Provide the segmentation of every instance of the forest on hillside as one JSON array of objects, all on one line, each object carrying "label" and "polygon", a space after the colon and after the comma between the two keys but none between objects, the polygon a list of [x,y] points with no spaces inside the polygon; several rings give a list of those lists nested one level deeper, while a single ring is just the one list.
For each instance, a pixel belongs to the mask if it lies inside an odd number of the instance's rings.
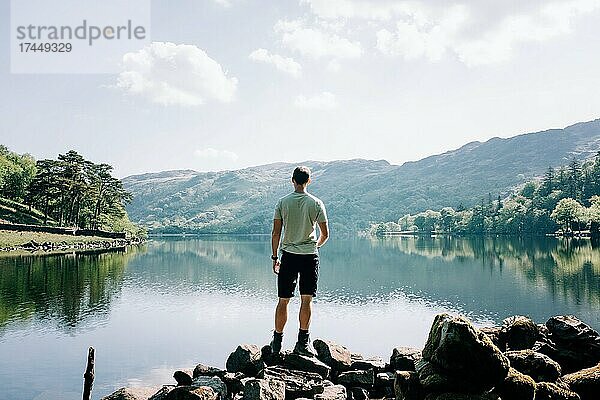
[{"label": "forest on hillside", "polygon": [[51,225],[70,226],[88,229],[101,229],[111,231],[126,231],[134,233],[138,230],[130,221],[125,210],[125,205],[131,201],[132,195],[124,189],[121,181],[112,176],[112,166],[103,163],[97,164],[85,159],[83,156],[72,150],[64,154],[58,155],[57,159],[47,159],[35,160],[30,154],[16,154],[0,144],[0,205],[4,209],[0,219],[10,219],[10,210],[35,212],[40,215],[40,222]]},{"label": "forest on hillside", "polygon": [[550,234],[554,233],[569,234],[582,231],[588,231],[593,235],[600,235],[600,152],[594,159],[583,162],[573,159],[570,164],[556,169],[549,167],[543,177],[528,181],[508,197],[503,199],[499,196],[494,199],[491,194],[477,202],[475,206],[466,208],[461,205],[455,208],[447,207],[437,211],[428,210],[415,214],[405,214],[396,221],[372,224],[366,233],[379,236],[394,232],[446,233],[461,234]]}]

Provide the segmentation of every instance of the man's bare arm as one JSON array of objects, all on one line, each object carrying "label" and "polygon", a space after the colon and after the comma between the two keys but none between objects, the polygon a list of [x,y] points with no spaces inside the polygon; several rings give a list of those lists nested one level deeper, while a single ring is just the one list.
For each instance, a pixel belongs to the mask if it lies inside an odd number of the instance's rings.
[{"label": "man's bare arm", "polygon": [[[273,219],[272,240],[272,255],[276,257],[278,255],[278,251],[280,240],[282,229],[282,219]],[[273,260],[273,272],[278,273],[275,267],[279,265],[279,260]]]},{"label": "man's bare arm", "polygon": [[324,245],[327,241],[329,237],[329,233],[328,224],[327,222],[319,222],[318,224],[320,232],[319,238],[317,242],[317,246],[318,248]]}]

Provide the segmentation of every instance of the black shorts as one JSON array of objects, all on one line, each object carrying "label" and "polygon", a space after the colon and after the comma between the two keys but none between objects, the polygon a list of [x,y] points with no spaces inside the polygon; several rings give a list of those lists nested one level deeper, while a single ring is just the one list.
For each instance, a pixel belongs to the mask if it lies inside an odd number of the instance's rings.
[{"label": "black shorts", "polygon": [[280,271],[277,278],[278,294],[278,298],[289,298],[293,297],[297,282],[299,277],[299,289],[301,295],[309,295],[316,296],[319,267],[319,258],[318,254],[296,254],[282,251]]}]

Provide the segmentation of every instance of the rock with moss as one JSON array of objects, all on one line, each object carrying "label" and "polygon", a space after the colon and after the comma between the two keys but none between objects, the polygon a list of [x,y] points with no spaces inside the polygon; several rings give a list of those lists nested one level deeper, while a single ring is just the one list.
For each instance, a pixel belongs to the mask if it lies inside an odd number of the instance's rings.
[{"label": "rock with moss", "polygon": [[535,381],[530,376],[523,374],[514,368],[510,368],[507,376],[504,381],[495,387],[494,392],[498,394],[502,399],[519,400],[533,400],[535,395],[536,385]]},{"label": "rock with moss", "polygon": [[507,350],[520,350],[531,349],[539,338],[539,333],[538,326],[528,317],[516,315],[504,319],[499,335],[499,342],[503,344]]},{"label": "rock with moss", "polygon": [[530,350],[521,350],[519,351],[514,351],[504,352],[505,356],[509,359],[511,366],[522,373],[530,376],[537,382],[555,382],[561,375],[561,368],[559,364],[546,355]]},{"label": "rock with moss", "polygon": [[568,389],[561,387],[554,383],[541,382],[536,384],[536,389],[535,400],[581,400],[580,396],[576,393]]},{"label": "rock with moss", "polygon": [[463,317],[457,317],[446,314],[439,314],[435,318],[423,351],[423,360],[430,364],[422,364],[420,370],[416,365],[422,384],[427,387],[427,382],[441,384],[444,389],[475,392],[485,391],[504,381],[509,369],[509,361],[493,343],[488,336],[473,326],[471,322]]},{"label": "rock with moss", "polygon": [[563,376],[562,379],[566,384],[584,400],[600,399],[600,363],[598,365],[569,374]]}]

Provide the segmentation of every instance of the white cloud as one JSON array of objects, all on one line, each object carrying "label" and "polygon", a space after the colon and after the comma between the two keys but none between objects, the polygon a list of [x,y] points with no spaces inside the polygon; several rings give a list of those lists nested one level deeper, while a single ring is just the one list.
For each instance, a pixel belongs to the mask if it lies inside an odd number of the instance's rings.
[{"label": "white cloud", "polygon": [[468,11],[465,6],[457,5],[447,10],[440,20],[434,23],[412,22],[401,21],[397,23],[396,32],[391,32],[385,29],[379,30],[376,35],[377,37],[377,48],[383,53],[390,56],[403,56],[407,61],[424,57],[431,61],[438,61],[443,57],[447,50],[452,44],[452,40],[468,19]]},{"label": "white cloud", "polygon": [[410,15],[417,18],[421,15],[421,4],[417,2],[381,0],[377,1],[359,0],[300,0],[301,4],[307,4],[313,13],[321,18],[330,19],[337,19],[341,18],[348,19],[388,20],[394,16],[399,15]]},{"label": "white cloud", "polygon": [[212,0],[213,2],[218,4],[224,7],[228,8],[232,6],[231,0]]},{"label": "white cloud", "polygon": [[515,47],[522,43],[533,42],[543,42],[561,35],[570,34],[575,19],[600,8],[600,0],[574,0],[563,2],[554,2],[543,5],[538,12],[531,15],[511,15],[506,17],[497,27],[486,32],[478,39],[459,42],[453,46],[460,60],[470,66],[475,66],[505,61],[511,58]]},{"label": "white cloud", "polygon": [[316,27],[309,27],[299,20],[290,21],[282,20],[275,25],[275,31],[281,35],[281,41],[284,46],[303,55],[315,58],[330,57],[340,59],[348,59],[359,58],[362,54],[363,50],[359,42],[354,42],[347,39],[336,34],[330,33]]},{"label": "white cloud", "polygon": [[319,94],[312,96],[307,97],[303,95],[297,96],[294,102],[294,105],[301,108],[316,109],[332,109],[337,107],[337,100],[334,94],[326,91]]},{"label": "white cloud", "polygon": [[419,18],[399,19],[394,30],[380,29],[377,33],[377,48],[383,53],[390,56],[400,56],[407,60],[423,58],[433,61],[439,61],[446,53],[451,53],[468,66],[477,66],[505,61],[511,58],[516,47],[524,43],[543,42],[564,34],[570,33],[575,19],[600,8],[600,0],[572,0],[542,4],[527,13],[504,15],[496,25],[482,30],[472,28],[482,23],[474,17],[475,13],[472,6],[456,5],[435,11],[431,9],[420,14]]},{"label": "white cloud", "polygon": [[237,161],[239,157],[237,154],[232,151],[226,150],[217,150],[210,147],[202,149],[198,149],[194,152],[194,156],[203,160],[208,161]]},{"label": "white cloud", "polygon": [[261,48],[252,52],[249,56],[250,59],[254,61],[261,62],[273,65],[277,69],[297,78],[301,75],[302,68],[300,64],[295,61],[291,58],[281,56],[281,55],[269,53],[266,49]]},{"label": "white cloud", "polygon": [[227,76],[220,64],[211,58],[201,49],[193,45],[177,44],[166,42],[154,42],[139,51],[125,54],[123,58],[122,72],[118,76],[116,86],[122,89],[128,94],[144,97],[151,102],[167,106],[171,105],[198,106],[210,100],[222,102],[231,102],[234,98],[237,86],[237,78]]}]

